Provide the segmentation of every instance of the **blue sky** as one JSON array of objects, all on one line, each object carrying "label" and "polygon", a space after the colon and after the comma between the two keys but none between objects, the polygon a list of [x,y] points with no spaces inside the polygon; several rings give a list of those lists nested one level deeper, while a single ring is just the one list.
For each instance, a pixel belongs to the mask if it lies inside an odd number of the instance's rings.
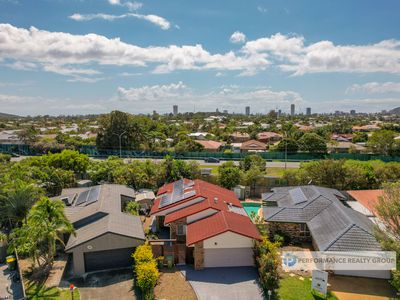
[{"label": "blue sky", "polygon": [[332,112],[336,110],[372,112],[400,106],[400,1],[394,1],[194,1],[56,0],[0,0],[0,112],[15,113],[23,115],[103,113],[118,109],[134,113],[171,112],[173,104],[178,104],[180,111],[211,111],[227,109],[231,112],[244,112],[244,107],[249,105],[254,113],[264,113],[277,108],[287,112],[291,103],[296,103],[297,112],[305,112],[306,106],[317,112]]}]

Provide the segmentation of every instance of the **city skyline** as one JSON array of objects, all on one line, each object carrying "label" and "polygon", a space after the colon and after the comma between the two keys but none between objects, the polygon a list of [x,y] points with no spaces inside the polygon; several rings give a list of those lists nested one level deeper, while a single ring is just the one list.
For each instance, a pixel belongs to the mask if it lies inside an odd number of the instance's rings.
[{"label": "city skyline", "polygon": [[265,114],[272,110],[290,114],[290,105],[295,104],[296,114],[307,114],[307,108],[312,108],[312,113],[333,113],[337,111],[378,112],[395,108],[400,104],[400,22],[398,15],[400,4],[396,1],[388,1],[383,4],[373,1],[354,1],[350,3],[312,2],[282,1],[214,2],[172,1],[167,5],[161,1],[143,2],[120,0],[64,0],[54,1],[0,0],[0,112],[21,115],[68,115],[106,113],[115,109],[137,114],[153,112],[170,113],[174,104],[179,106],[179,112],[210,111],[216,110],[243,113],[248,105],[253,112]]}]

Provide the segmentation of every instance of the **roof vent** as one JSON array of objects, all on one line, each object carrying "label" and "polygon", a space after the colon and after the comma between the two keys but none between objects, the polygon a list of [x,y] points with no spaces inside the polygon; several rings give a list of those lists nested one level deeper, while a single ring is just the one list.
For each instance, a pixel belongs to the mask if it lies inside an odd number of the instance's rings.
[{"label": "roof vent", "polygon": [[218,202],[218,198],[216,197],[214,197],[214,203],[217,204]]}]

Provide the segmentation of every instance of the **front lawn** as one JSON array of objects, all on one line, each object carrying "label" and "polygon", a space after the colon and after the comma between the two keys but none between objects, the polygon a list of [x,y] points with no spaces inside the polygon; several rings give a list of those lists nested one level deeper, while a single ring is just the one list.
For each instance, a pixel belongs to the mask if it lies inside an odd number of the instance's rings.
[{"label": "front lawn", "polygon": [[[288,276],[280,279],[280,284],[279,293],[277,299],[292,300],[300,300],[298,299],[307,300],[321,300],[326,298],[321,297],[314,293],[311,293],[311,278],[304,278],[304,280],[300,280],[298,276],[292,277]],[[330,292],[329,291],[326,300],[337,300],[337,297]]]},{"label": "front lawn", "polygon": [[[48,288],[41,284],[38,284],[33,282],[29,282],[27,285],[26,290],[27,299],[32,300],[46,299],[51,300],[68,300],[72,299],[70,291],[67,289],[60,289],[55,287],[51,288]],[[75,288],[73,295],[73,299],[75,300],[79,300],[80,298],[79,290]]]}]

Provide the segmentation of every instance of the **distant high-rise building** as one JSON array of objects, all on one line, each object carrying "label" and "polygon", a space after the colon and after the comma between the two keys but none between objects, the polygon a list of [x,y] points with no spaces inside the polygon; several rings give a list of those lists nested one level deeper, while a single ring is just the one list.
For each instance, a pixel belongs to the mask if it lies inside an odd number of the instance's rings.
[{"label": "distant high-rise building", "polygon": [[311,109],[312,108],[308,107],[306,109],[306,115],[309,116],[311,115]]},{"label": "distant high-rise building", "polygon": [[282,114],[281,108],[280,110],[279,108],[277,116],[280,117]]},{"label": "distant high-rise building", "polygon": [[246,106],[245,108],[245,112],[246,116],[249,116],[250,114],[250,106]]},{"label": "distant high-rise building", "polygon": [[350,110],[350,115],[355,115],[356,114],[356,110]]},{"label": "distant high-rise building", "polygon": [[223,110],[224,115],[225,114],[228,114],[228,110]]},{"label": "distant high-rise building", "polygon": [[291,116],[294,116],[295,114],[295,104],[291,104],[290,111],[291,109]]},{"label": "distant high-rise building", "polygon": [[173,105],[173,114],[176,115],[178,114],[178,105]]}]

